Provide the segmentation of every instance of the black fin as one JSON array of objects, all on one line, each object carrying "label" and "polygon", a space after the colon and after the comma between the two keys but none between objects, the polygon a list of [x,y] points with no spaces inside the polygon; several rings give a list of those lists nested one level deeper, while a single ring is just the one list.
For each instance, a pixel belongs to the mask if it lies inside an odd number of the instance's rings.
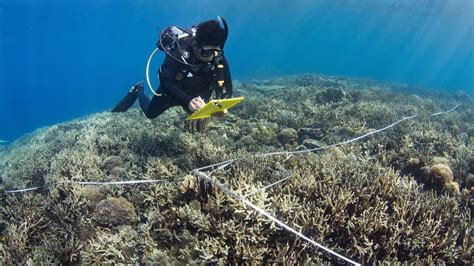
[{"label": "black fin", "polygon": [[124,112],[128,110],[135,102],[138,96],[138,92],[135,90],[131,90],[133,91],[129,91],[125,97],[113,108],[111,112]]}]

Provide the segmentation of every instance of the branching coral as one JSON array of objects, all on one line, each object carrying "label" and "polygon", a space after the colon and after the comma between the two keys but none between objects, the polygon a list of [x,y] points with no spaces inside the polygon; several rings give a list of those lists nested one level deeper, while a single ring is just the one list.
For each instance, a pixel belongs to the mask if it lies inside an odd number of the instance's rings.
[{"label": "branching coral", "polygon": [[[188,132],[182,120],[186,114],[178,108],[171,109],[154,121],[147,119],[137,110],[116,114],[104,113],[38,130],[0,150],[0,175],[4,190],[44,185],[48,187],[20,194],[2,194],[0,225],[0,260],[2,264],[95,264],[112,263],[135,264],[179,264],[220,263],[239,264],[304,263],[323,264],[340,262],[286,231],[215,187],[191,175],[190,170],[232,158],[239,158],[234,163],[211,174],[213,178],[315,241],[362,263],[472,264],[473,241],[470,223],[473,203],[473,112],[471,99],[465,99],[461,110],[441,116],[426,115],[454,106],[459,97],[447,94],[421,93],[422,97],[407,93],[408,86],[381,84],[367,80],[313,75],[303,75],[236,84],[235,92],[245,94],[246,100],[231,109],[227,118],[210,120],[206,132]],[[361,135],[413,114],[422,116],[360,141],[312,154],[255,158],[251,154],[292,149],[298,146],[331,144]],[[55,182],[74,181],[122,181],[131,180],[166,180],[161,183],[127,185],[89,186]],[[114,210],[121,214],[114,218],[105,210]]]}]

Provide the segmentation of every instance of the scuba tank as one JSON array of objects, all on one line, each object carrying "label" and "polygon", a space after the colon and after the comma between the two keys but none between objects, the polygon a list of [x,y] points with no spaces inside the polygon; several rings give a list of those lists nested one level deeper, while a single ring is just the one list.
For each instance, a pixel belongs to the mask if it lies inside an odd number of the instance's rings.
[{"label": "scuba tank", "polygon": [[170,53],[176,48],[181,52],[182,51],[179,45],[179,40],[183,38],[195,35],[196,30],[194,27],[190,30],[183,29],[175,26],[170,26],[161,31],[159,38],[156,44],[157,48],[153,51],[148,60],[146,68],[146,73],[147,83],[152,93],[157,96],[161,96],[161,94],[156,93],[152,87],[149,76],[149,69],[151,61],[158,50],[164,51],[167,55],[181,63],[191,66],[195,66],[186,62],[184,58],[182,60],[177,58]]},{"label": "scuba tank", "polygon": [[178,46],[178,40],[182,38],[195,35],[195,28],[191,29],[191,31],[179,28],[175,26],[171,26],[163,30],[160,34],[159,40],[157,41],[156,45],[160,51],[171,52],[174,48]]}]

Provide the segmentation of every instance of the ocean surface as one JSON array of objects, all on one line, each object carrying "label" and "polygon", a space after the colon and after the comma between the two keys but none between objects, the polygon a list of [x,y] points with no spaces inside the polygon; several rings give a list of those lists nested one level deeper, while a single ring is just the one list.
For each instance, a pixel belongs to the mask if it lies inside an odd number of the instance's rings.
[{"label": "ocean surface", "polygon": [[[242,1],[204,0],[200,1],[122,0],[99,1],[85,0],[0,0],[0,140],[12,140],[41,127],[111,109],[134,83],[145,79],[146,62],[155,45],[160,29],[170,25],[187,27],[220,15],[228,21],[230,32],[225,51],[234,79],[243,81],[291,74],[310,73],[368,78],[385,82],[398,82],[420,87],[449,91],[462,90],[474,96],[474,1],[470,0],[371,0],[306,0],[282,1],[246,0]],[[152,66],[153,84],[157,86],[155,74],[164,55],[156,56]]]}]

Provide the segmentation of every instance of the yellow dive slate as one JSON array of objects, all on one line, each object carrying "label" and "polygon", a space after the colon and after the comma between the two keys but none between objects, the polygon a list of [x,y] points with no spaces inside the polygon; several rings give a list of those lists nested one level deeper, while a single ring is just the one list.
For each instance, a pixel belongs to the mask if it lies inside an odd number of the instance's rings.
[{"label": "yellow dive slate", "polygon": [[213,100],[210,101],[204,106],[196,112],[186,118],[186,120],[190,120],[206,118],[210,117],[215,113],[220,112],[226,110],[231,107],[243,100],[243,97],[238,97],[234,98]]}]

